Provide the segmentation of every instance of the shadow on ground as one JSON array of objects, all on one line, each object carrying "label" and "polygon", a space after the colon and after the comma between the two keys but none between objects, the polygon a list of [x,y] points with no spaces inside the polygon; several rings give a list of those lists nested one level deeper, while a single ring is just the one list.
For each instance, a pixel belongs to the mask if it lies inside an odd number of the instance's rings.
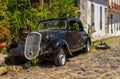
[{"label": "shadow on ground", "polygon": [[[45,60],[40,60],[40,62],[36,61],[35,61],[33,65],[31,62],[32,61],[14,61],[19,58],[14,59],[16,58],[11,58],[9,62],[9,58],[7,56],[5,59],[5,64],[9,66],[13,66],[11,65],[17,66],[21,66],[25,69],[30,68],[28,67],[39,66],[45,68],[49,68],[58,67],[57,65],[56,67],[53,61]],[[70,62],[69,58],[70,59],[74,57],[76,57],[80,55],[85,54],[83,51],[79,51],[74,53],[73,52],[73,56],[69,55],[67,55],[67,62],[65,63]],[[12,61],[12,62],[11,63],[11,61]]]}]

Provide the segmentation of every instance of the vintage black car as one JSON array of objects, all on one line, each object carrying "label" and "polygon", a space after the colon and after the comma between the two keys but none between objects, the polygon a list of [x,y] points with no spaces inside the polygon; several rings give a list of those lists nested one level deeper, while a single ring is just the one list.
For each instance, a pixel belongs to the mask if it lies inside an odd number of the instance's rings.
[{"label": "vintage black car", "polygon": [[39,58],[48,58],[52,59],[55,63],[56,65],[61,66],[66,64],[66,54],[68,54],[72,55],[72,53],[80,50],[84,50],[86,52],[90,51],[91,40],[88,34],[87,35],[83,28],[83,25],[79,18],[54,18],[56,19],[51,19],[40,21],[38,28],[38,32],[31,32],[27,34],[25,38],[20,38],[24,35],[24,31],[18,38],[17,36],[9,46],[8,44],[7,51],[8,57],[13,58],[17,58],[13,60],[17,60],[19,58],[24,58],[28,60],[31,60],[38,57]]}]

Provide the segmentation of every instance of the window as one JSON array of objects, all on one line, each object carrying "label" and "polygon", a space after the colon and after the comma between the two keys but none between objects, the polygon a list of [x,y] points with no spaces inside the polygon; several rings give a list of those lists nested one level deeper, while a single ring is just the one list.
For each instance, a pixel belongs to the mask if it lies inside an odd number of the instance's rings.
[{"label": "window", "polygon": [[102,30],[102,7],[100,7],[100,30]]},{"label": "window", "polygon": [[92,4],[91,7],[91,24],[93,28],[94,26],[94,4]]},{"label": "window", "polygon": [[70,30],[79,30],[79,25],[77,21],[73,20],[71,20],[70,23]]},{"label": "window", "polygon": [[67,22],[66,20],[52,20],[48,21],[40,22],[39,26],[39,30],[44,30],[42,29],[47,30],[58,30],[59,29],[64,30],[66,28]]},{"label": "window", "polygon": [[77,22],[79,23],[79,30],[82,31],[83,31],[83,27],[84,27],[81,21]]},{"label": "window", "polygon": [[107,8],[105,8],[105,25],[107,25]]},{"label": "window", "polygon": [[83,24],[82,24],[80,20],[80,22],[73,20],[71,20],[70,23],[70,29],[69,27],[70,30],[83,31]]}]

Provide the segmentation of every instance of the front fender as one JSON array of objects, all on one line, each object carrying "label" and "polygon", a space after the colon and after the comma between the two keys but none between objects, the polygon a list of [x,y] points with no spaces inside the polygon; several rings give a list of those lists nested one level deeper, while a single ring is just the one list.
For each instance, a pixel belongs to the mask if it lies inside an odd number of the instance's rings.
[{"label": "front fender", "polygon": [[59,50],[65,43],[66,45],[66,41],[62,39],[54,39],[56,40],[52,40],[49,44],[48,49],[53,52],[55,52]]}]

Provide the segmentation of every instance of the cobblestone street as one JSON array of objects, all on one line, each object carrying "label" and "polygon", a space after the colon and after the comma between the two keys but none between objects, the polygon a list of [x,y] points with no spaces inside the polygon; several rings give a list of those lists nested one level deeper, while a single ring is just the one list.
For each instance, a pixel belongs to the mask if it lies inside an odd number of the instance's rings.
[{"label": "cobblestone street", "polygon": [[112,48],[105,50],[96,50],[89,53],[81,54],[78,53],[80,52],[75,53],[74,56],[67,59],[67,64],[64,66],[60,67],[56,67],[52,62],[46,61],[41,63],[40,66],[22,67],[24,66],[8,66],[10,69],[8,73],[4,75],[0,76],[0,79],[33,79],[120,79],[120,45],[120,40],[118,39],[114,41],[110,41],[113,43],[109,43],[109,46]]}]

